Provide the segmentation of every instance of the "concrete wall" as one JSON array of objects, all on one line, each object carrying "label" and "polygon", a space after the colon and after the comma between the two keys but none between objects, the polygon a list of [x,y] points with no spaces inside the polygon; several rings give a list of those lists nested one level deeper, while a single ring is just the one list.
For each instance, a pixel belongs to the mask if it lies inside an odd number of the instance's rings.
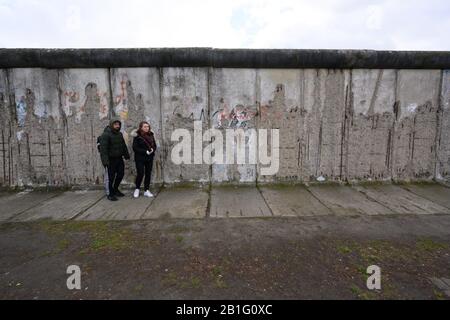
[{"label": "concrete wall", "polygon": [[[96,146],[96,140],[112,116],[119,116],[123,121],[123,132],[131,150],[131,132],[141,120],[150,121],[159,146],[155,161],[153,181],[170,183],[187,181],[244,183],[290,181],[307,182],[322,177],[329,181],[378,180],[450,180],[450,70],[443,69],[357,68],[312,68],[307,65],[300,68],[232,68],[216,66],[200,67],[186,64],[186,66],[164,67],[153,66],[106,68],[26,68],[10,65],[0,70],[0,186],[41,186],[102,185],[103,172]],[[210,129],[242,128],[247,138],[251,140],[252,128],[280,128],[280,168],[275,176],[261,176],[259,165],[184,164],[176,165],[171,162],[170,152],[174,142],[170,141],[172,131],[177,128],[187,128],[192,134],[194,120],[201,120],[203,130]],[[135,175],[134,163],[130,161],[126,166],[125,183],[132,183]],[[232,123],[226,119],[231,112],[239,112],[246,115],[242,122]]]}]

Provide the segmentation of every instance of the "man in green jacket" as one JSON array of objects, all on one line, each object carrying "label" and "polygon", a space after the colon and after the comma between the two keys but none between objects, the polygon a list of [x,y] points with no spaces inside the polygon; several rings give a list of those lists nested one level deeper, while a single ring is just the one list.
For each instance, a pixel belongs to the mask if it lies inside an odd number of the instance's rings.
[{"label": "man in green jacket", "polygon": [[109,186],[109,193],[107,198],[112,201],[118,201],[117,197],[121,197],[125,195],[118,189],[124,175],[124,164],[123,157],[127,160],[130,159],[130,156],[122,134],[120,131],[121,127],[121,121],[118,119],[112,119],[109,125],[105,129],[99,140],[99,148],[102,164],[106,167],[108,174]]}]

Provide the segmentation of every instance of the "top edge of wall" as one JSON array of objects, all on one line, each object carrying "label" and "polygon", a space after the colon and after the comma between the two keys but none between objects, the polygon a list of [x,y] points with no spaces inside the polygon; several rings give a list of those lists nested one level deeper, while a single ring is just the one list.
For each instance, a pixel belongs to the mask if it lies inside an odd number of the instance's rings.
[{"label": "top edge of wall", "polygon": [[0,68],[104,68],[127,67],[203,67],[226,68],[318,68],[341,69],[345,68],[354,69],[360,68],[377,69],[450,69],[450,51],[389,51],[367,50],[295,49],[227,49],[205,48],[158,48],[90,49],[18,49],[0,49]]}]

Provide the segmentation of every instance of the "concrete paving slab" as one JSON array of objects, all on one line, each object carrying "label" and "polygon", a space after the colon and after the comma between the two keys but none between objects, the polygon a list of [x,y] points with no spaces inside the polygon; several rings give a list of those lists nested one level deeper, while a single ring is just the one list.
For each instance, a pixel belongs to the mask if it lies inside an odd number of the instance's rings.
[{"label": "concrete paving slab", "polygon": [[111,201],[106,198],[106,196],[75,219],[78,220],[136,220],[141,218],[145,211],[151,204],[155,197],[149,198],[141,196],[138,198],[133,198],[130,192],[123,191],[127,196],[122,197],[117,201]]},{"label": "concrete paving slab", "polygon": [[62,193],[58,191],[45,192],[47,191],[24,191],[22,192],[16,193],[4,196],[5,197],[0,198],[0,221],[5,221],[11,219],[17,215],[29,209],[34,207],[47,200],[53,197],[56,197]]},{"label": "concrete paving slab", "polygon": [[401,187],[419,196],[427,199],[431,201],[447,208],[450,208],[450,188],[437,184],[410,184],[406,185],[401,185]]},{"label": "concrete paving slab", "polygon": [[11,221],[28,221],[49,218],[55,220],[67,220],[72,219],[86,210],[102,199],[105,195],[104,191],[96,190],[82,190],[78,191],[67,191],[56,197],[51,198],[44,201],[38,205],[14,217]]},{"label": "concrete paving slab", "polygon": [[316,198],[303,186],[264,186],[260,187],[263,197],[275,216],[306,216],[325,215],[332,214],[332,211],[325,206]]},{"label": "concrete paving slab", "polygon": [[450,210],[442,206],[406,190],[398,186],[392,185],[387,185],[356,186],[354,188],[365,194],[368,197],[382,204],[390,209],[394,212],[400,214],[426,214],[449,213]]},{"label": "concrete paving slab", "polygon": [[315,185],[307,187],[316,198],[333,212],[338,215],[354,215],[365,214],[369,215],[386,214],[392,214],[392,211],[379,203],[369,199],[363,194],[349,186],[327,184],[329,185]]},{"label": "concrete paving slab", "polygon": [[211,189],[211,204],[210,217],[255,217],[272,216],[271,210],[267,205],[259,190],[255,187],[245,186],[218,186]]},{"label": "concrete paving slab", "polygon": [[206,188],[190,188],[177,186],[179,187],[169,187],[163,188],[154,201],[151,206],[149,206],[141,218],[144,219],[171,218],[205,218],[208,202],[208,193]]}]

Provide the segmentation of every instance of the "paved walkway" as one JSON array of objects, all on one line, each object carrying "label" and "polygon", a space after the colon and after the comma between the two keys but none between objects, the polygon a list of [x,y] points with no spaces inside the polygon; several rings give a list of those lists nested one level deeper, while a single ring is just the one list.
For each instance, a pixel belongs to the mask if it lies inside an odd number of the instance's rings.
[{"label": "paved walkway", "polygon": [[437,184],[379,185],[350,186],[325,184],[308,186],[301,185],[291,186],[280,185],[255,187],[213,186],[211,190],[207,187],[166,187],[154,192],[156,196],[152,198],[141,197],[133,199],[129,190],[126,196],[115,202],[108,201],[101,190],[71,191],[53,191],[47,192],[39,191],[12,193],[4,192],[0,194],[0,221],[28,221],[42,219],[67,220],[126,220],[172,218],[207,218],[291,216],[350,215],[428,214],[450,214],[450,188]]}]

